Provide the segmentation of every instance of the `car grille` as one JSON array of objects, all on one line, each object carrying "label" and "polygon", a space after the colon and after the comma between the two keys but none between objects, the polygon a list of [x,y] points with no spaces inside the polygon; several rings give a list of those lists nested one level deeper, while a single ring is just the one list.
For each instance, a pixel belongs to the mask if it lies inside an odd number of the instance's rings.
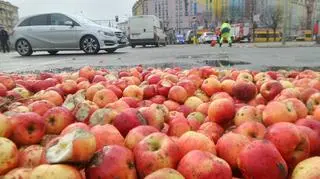
[{"label": "car grille", "polygon": [[124,36],[122,32],[115,32],[115,34],[118,38],[122,38]]}]

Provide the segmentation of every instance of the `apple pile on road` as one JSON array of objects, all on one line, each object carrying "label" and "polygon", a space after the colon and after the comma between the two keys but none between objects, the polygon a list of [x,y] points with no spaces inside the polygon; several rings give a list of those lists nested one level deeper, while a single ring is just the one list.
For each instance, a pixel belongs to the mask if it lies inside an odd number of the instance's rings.
[{"label": "apple pile on road", "polygon": [[200,178],[207,179],[212,178],[231,179],[235,178],[282,179],[320,178],[319,166],[320,158],[320,73],[311,70],[299,71],[269,71],[265,72],[231,69],[217,69],[208,66],[190,69],[172,68],[160,69],[151,67],[145,68],[140,66],[114,71],[86,66],[75,72],[27,74],[12,74],[0,73],[0,178],[20,178],[25,179],[48,178],[68,178],[72,179],[99,178],[162,179],[166,178],[187,179]]}]

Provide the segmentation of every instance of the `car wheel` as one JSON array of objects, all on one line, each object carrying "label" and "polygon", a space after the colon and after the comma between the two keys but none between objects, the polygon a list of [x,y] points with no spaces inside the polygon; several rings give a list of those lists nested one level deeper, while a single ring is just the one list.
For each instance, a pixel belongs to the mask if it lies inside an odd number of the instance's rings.
[{"label": "car wheel", "polygon": [[107,49],[105,50],[109,53],[113,53],[118,49],[115,48],[113,49]]},{"label": "car wheel", "polygon": [[81,49],[87,54],[97,54],[99,52],[100,48],[100,46],[98,40],[93,36],[85,36],[81,41]]},{"label": "car wheel", "polygon": [[49,51],[47,52],[51,55],[54,55],[58,53],[58,51],[57,51],[51,50],[53,51]]},{"label": "car wheel", "polygon": [[27,40],[23,39],[21,39],[17,41],[15,47],[17,52],[22,56],[30,56],[33,52],[32,48],[30,44]]},{"label": "car wheel", "polygon": [[144,44],[141,46],[144,48],[147,46]]},{"label": "car wheel", "polygon": [[135,48],[137,46],[135,45],[131,45],[132,48]]}]

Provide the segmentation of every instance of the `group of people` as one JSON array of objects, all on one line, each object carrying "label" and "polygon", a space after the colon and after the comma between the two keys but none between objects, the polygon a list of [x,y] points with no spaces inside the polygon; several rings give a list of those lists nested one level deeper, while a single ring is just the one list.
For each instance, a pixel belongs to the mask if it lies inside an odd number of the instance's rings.
[{"label": "group of people", "polygon": [[2,27],[0,27],[0,40],[1,48],[3,52],[3,53],[10,52],[9,43],[8,45],[9,37],[8,32]]}]

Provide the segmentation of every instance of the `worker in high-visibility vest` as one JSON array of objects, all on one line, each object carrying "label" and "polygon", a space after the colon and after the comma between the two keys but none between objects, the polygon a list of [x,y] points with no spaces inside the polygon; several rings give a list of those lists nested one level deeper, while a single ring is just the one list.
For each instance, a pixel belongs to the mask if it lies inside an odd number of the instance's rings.
[{"label": "worker in high-visibility vest", "polygon": [[220,30],[221,32],[219,44],[221,48],[222,45],[224,40],[227,40],[230,48],[232,45],[231,30],[231,26],[228,21],[227,19],[221,26]]}]

